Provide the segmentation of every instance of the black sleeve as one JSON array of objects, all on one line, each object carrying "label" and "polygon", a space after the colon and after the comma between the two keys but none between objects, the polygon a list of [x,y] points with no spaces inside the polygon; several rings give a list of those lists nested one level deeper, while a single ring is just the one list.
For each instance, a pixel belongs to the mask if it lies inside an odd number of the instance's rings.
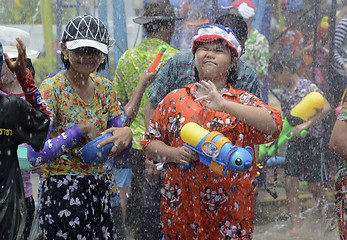
[{"label": "black sleeve", "polygon": [[18,119],[16,131],[19,141],[26,143],[32,146],[35,151],[41,151],[44,145],[49,127],[50,123],[50,119],[48,114],[36,109],[30,105],[27,101],[18,98],[13,109],[17,109]]}]

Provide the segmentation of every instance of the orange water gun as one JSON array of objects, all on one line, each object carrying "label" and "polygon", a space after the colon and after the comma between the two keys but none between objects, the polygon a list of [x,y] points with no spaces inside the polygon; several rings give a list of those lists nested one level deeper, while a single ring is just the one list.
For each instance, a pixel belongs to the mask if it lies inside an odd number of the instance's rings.
[{"label": "orange water gun", "polygon": [[155,59],[150,67],[148,72],[153,72],[155,70],[159,63],[161,59],[167,48],[166,44],[165,46],[164,44],[163,47],[162,45]]}]

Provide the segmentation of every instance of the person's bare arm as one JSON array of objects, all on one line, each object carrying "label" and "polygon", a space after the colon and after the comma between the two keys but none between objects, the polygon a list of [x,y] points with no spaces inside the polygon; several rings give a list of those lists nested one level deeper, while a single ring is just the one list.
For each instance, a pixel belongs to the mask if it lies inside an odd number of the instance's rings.
[{"label": "person's bare arm", "polygon": [[149,124],[150,119],[151,119],[155,112],[156,108],[148,101],[147,101],[144,112],[145,118],[145,127],[147,128]]},{"label": "person's bare arm", "polygon": [[146,89],[155,79],[158,72],[161,67],[162,64],[159,64],[155,71],[151,72],[148,72],[148,68],[142,75],[141,73],[140,79],[133,93],[131,98],[127,104],[125,105],[124,109],[126,117],[126,121],[125,126],[130,126],[136,117],[142,100],[143,95]]},{"label": "person's bare arm", "polygon": [[347,123],[341,120],[337,120],[335,123],[331,136],[329,144],[330,149],[344,160],[347,161]]},{"label": "person's bare arm", "polygon": [[[199,83],[197,83],[199,88],[198,93],[199,97],[195,100],[201,103],[207,107],[215,111],[222,112],[229,114],[235,117],[239,120],[249,125],[258,130],[267,134],[277,134],[279,130],[274,120],[268,111],[263,108],[250,106],[234,102],[230,102],[223,98],[221,94],[217,90],[214,84],[210,81],[202,81]],[[263,121],[258,121],[261,119]]]},{"label": "person's bare arm", "polygon": [[190,162],[194,161],[199,160],[198,154],[192,150],[184,146],[178,147],[174,147],[166,145],[164,142],[157,140],[150,142],[144,150],[144,155],[149,158],[156,162],[166,163],[173,162],[179,164],[188,165]]}]

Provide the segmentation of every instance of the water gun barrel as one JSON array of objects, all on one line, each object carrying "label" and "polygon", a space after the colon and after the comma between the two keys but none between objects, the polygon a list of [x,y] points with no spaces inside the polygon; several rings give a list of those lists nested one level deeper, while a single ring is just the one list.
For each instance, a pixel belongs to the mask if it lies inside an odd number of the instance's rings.
[{"label": "water gun barrel", "polygon": [[262,144],[260,145],[259,146],[259,160],[263,159],[267,154],[268,156],[268,147],[267,149],[266,145]]},{"label": "water gun barrel", "polygon": [[153,72],[155,70],[159,63],[161,59],[167,48],[167,47],[168,46],[165,45],[161,46],[161,47],[158,53],[151,66],[150,67],[148,72]]},{"label": "water gun barrel", "polygon": [[[290,125],[286,117],[283,121],[283,127],[279,137],[277,141],[277,146],[278,150],[280,148],[294,136],[293,131],[294,127]],[[267,155],[270,156],[274,155],[275,149],[276,149],[275,144],[272,144],[269,148],[267,152]],[[303,138],[305,138],[307,134],[307,132],[306,130],[302,130],[300,133],[300,137]]]}]

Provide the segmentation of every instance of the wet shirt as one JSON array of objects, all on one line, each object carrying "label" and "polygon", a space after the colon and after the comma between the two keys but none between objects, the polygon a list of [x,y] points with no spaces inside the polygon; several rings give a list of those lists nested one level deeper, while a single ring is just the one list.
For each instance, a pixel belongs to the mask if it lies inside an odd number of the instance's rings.
[{"label": "wet shirt", "polygon": [[245,52],[241,57],[242,60],[247,63],[258,73],[263,75],[267,75],[268,73],[268,63],[270,54],[269,49],[269,45],[267,40],[265,36],[260,33],[256,30],[255,30],[253,34],[249,37],[245,43]]},{"label": "wet shirt", "polygon": [[[341,159],[340,159],[338,163],[338,167],[335,178],[337,188],[336,189],[337,192],[341,194],[346,194],[347,192],[347,162]],[[343,96],[342,95],[341,103],[342,107],[338,116],[337,120],[339,120],[343,121],[347,123],[347,87],[346,89]]]},{"label": "wet shirt", "polygon": [[1,239],[17,239],[17,234],[21,236],[25,226],[25,220],[24,211],[25,213],[23,184],[17,156],[17,146],[23,143],[29,143],[35,150],[39,151],[43,146],[49,126],[49,116],[41,111],[34,109],[27,101],[15,96],[7,96],[0,93],[0,164],[1,168],[0,179],[0,233]]},{"label": "wet shirt", "polygon": [[[300,78],[299,79],[297,85],[293,93],[289,92],[286,88],[282,91],[280,100],[282,112],[283,112],[284,116],[289,116],[291,111],[305,96],[311,92],[318,92],[324,96],[323,92],[318,88],[318,86],[311,81],[306,79]],[[316,137],[321,137],[323,134],[323,126],[321,121],[320,121],[310,126],[307,130],[309,134],[310,135]]]},{"label": "wet shirt", "polygon": [[347,64],[347,18],[343,18],[338,24],[336,28],[335,34],[334,45],[335,43],[334,54],[334,65],[333,65],[335,69],[340,75],[344,76],[345,74],[344,70],[342,66],[343,64]]},{"label": "wet shirt", "polygon": [[[43,95],[52,112],[54,120],[51,134],[51,138],[55,138],[82,121],[89,121],[101,131],[104,131],[107,127],[107,121],[113,119],[122,113],[118,106],[116,97],[116,93],[111,82],[104,78],[91,74],[90,76],[94,82],[95,87],[93,100],[89,104],[84,102],[79,96],[65,77],[64,74],[58,74],[43,81],[40,87],[40,91]],[[88,166],[83,164],[76,153],[84,146],[79,140],[74,146],[59,157],[49,162],[45,166],[45,177],[56,175],[78,175],[105,174],[103,163],[96,166]]]},{"label": "wet shirt", "polygon": [[[191,49],[180,52],[173,57],[168,60],[162,67],[158,74],[156,79],[152,85],[150,90],[148,99],[151,104],[156,107],[161,100],[173,90],[182,88],[192,83],[196,82],[195,77],[193,65],[193,57],[192,50]],[[233,88],[250,92],[260,98],[260,89],[255,70],[253,69],[246,63],[239,59],[238,64],[238,77],[236,81],[233,85]]]},{"label": "wet shirt", "polygon": [[[256,163],[254,159],[252,167],[248,172],[232,173],[224,177],[212,171],[200,162],[195,162],[189,170],[180,170],[175,163],[164,164],[161,210],[163,229],[167,239],[232,239],[243,236],[247,239],[252,237],[254,216],[254,205],[253,188],[250,181],[256,177]],[[213,111],[194,101],[197,95],[196,84],[191,84],[184,88],[175,90],[165,97],[158,107],[141,142],[144,149],[152,141],[159,140],[172,147],[182,146],[183,142],[179,133],[183,126],[189,122],[195,122],[209,131],[218,131],[228,138],[232,144],[241,147],[249,146],[253,148],[255,144],[261,144],[273,141],[279,135],[268,135],[256,130],[226,113]],[[269,112],[280,129],[282,120],[279,111],[272,108],[263,103],[256,97],[249,93],[235,89],[231,88],[223,90],[223,97],[228,100],[247,105],[264,108]]]},{"label": "wet shirt", "polygon": [[[24,189],[25,194],[25,198],[32,196],[32,186],[30,174],[30,171],[26,171],[22,170],[21,172]],[[0,94],[18,96],[16,97],[20,97],[25,100],[25,95],[24,93],[18,94],[14,94],[10,92],[2,86],[1,87],[1,82],[0,84]],[[24,144],[22,147],[26,147]]]},{"label": "wet shirt", "polygon": [[[291,29],[286,32],[281,39],[281,50],[285,53],[292,55],[294,55],[303,50],[303,43],[304,41],[303,36],[301,32],[297,30],[293,30]],[[285,27],[281,32],[281,33],[285,31],[286,29]]]},{"label": "wet shirt", "polygon": [[[155,59],[161,46],[166,45],[167,49],[159,62],[164,63],[179,51],[171,47],[164,41],[154,38],[146,38],[136,47],[125,52],[119,60],[115,75],[115,88],[119,99],[123,99],[127,102],[129,101],[139,81],[141,74],[145,72]],[[140,141],[145,130],[144,113],[144,108],[147,102],[148,96],[148,87],[143,95],[137,115],[131,126],[133,133],[133,148],[141,149]]]}]

